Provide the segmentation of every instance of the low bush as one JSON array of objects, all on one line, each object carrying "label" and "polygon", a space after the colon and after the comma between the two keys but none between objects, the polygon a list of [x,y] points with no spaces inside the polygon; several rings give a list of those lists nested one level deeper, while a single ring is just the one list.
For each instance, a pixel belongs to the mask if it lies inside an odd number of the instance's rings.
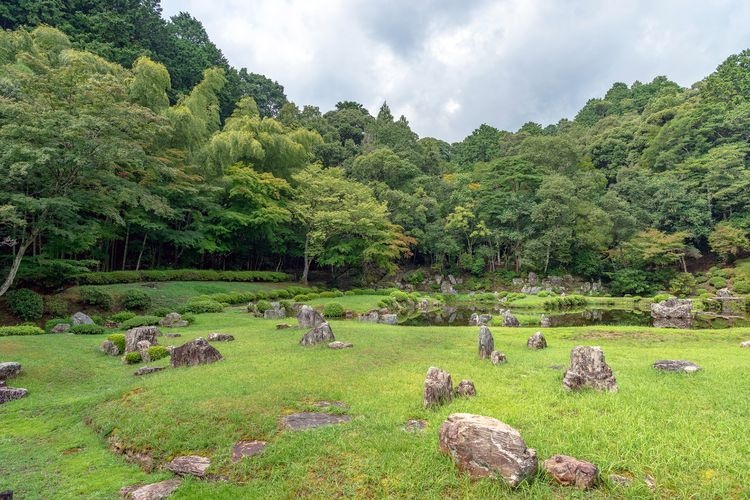
[{"label": "low bush", "polygon": [[51,333],[55,326],[62,324],[70,324],[72,320],[65,318],[53,318],[55,319],[48,320],[45,324],[44,331],[47,333]]},{"label": "low bush", "polygon": [[99,325],[93,324],[81,324],[77,325],[73,325],[67,332],[78,335],[100,335],[105,333],[105,328]]},{"label": "low bush", "polygon": [[423,270],[420,269],[408,274],[403,279],[408,283],[416,286],[422,284],[425,279],[425,274]]},{"label": "low bush", "polygon": [[727,282],[726,278],[719,276],[715,276],[711,278],[710,278],[708,282],[711,286],[717,289],[725,288],[727,286]]},{"label": "low bush", "polygon": [[5,294],[5,300],[8,307],[13,315],[25,321],[34,321],[38,320],[42,317],[44,310],[44,302],[42,296],[29,289],[24,288],[16,290],[10,291]]},{"label": "low bush", "polygon": [[111,294],[99,288],[91,286],[86,286],[84,287],[80,287],[79,291],[81,300],[84,304],[93,305],[105,310],[109,310],[112,308],[114,301]]},{"label": "low bush", "polygon": [[546,300],[543,304],[545,310],[559,310],[585,306],[588,304],[588,298],[578,295],[569,295],[571,296],[558,297]]},{"label": "low bush", "polygon": [[398,290],[390,293],[390,297],[394,299],[399,302],[403,302],[408,300],[409,299],[409,295],[405,292]]},{"label": "low bush", "polygon": [[241,282],[276,282],[287,281],[290,277],[286,273],[265,271],[227,271],[183,269],[179,270],[154,270],[132,271],[94,272],[76,275],[72,278],[80,285],[98,285],[124,283],[182,281],[218,281]]},{"label": "low bush", "polygon": [[543,298],[548,297],[552,295],[552,292],[545,290],[541,290],[543,291],[538,292],[537,296]]},{"label": "low bush", "polygon": [[324,316],[327,318],[338,318],[344,316],[344,308],[342,304],[335,302],[331,302],[324,305]]},{"label": "low bush", "polygon": [[0,336],[20,336],[37,335],[45,333],[42,329],[36,326],[30,325],[18,325],[16,326],[0,326]]},{"label": "low bush", "polygon": [[195,321],[195,317],[193,314],[187,313],[181,316],[183,320],[188,322],[188,324],[193,324]]},{"label": "low bush", "polygon": [[154,309],[149,312],[149,315],[155,316],[164,317],[171,312],[174,310],[166,307],[160,307]]},{"label": "low bush", "polygon": [[283,308],[284,308],[288,315],[291,315],[293,312],[293,301],[289,300],[281,300],[280,303]]},{"label": "low bush", "polygon": [[144,290],[134,289],[128,289],[123,296],[122,305],[125,309],[142,311],[150,307],[152,301],[150,296]]},{"label": "low bush", "polygon": [[117,333],[115,334],[111,334],[106,338],[118,347],[120,353],[124,353],[125,349],[126,342],[124,334]]},{"label": "low bush", "polygon": [[259,291],[255,293],[257,301],[258,300],[264,300],[269,298],[267,293],[262,291]]},{"label": "low bush", "polygon": [[109,320],[119,323],[129,320],[135,317],[136,315],[135,313],[128,311],[121,311],[111,316]]},{"label": "low bush", "polygon": [[652,299],[652,302],[655,303],[661,302],[667,300],[672,297],[672,295],[664,293],[665,294],[659,294],[655,295]]},{"label": "low bush", "polygon": [[68,312],[68,304],[66,300],[59,296],[55,295],[56,296],[48,296],[44,297],[44,312],[48,315],[54,317],[63,317],[67,316]]},{"label": "low bush", "polygon": [[137,364],[141,362],[142,358],[139,352],[130,352],[125,355],[125,362],[128,364]]},{"label": "low bush", "polygon": [[147,351],[151,361],[155,361],[169,356],[170,354],[167,348],[163,346],[157,345],[152,346],[148,347]]},{"label": "low bush", "polygon": [[267,310],[269,310],[273,308],[273,307],[269,301],[265,300],[259,300],[256,304],[257,311],[261,314],[262,314]]},{"label": "low bush", "polygon": [[733,290],[735,293],[746,294],[750,293],[750,279],[736,279],[733,284]]},{"label": "low bush", "polygon": [[181,308],[180,313],[191,313],[195,314],[208,313],[215,313],[223,311],[224,307],[222,303],[209,299],[204,300],[191,301],[183,307]]},{"label": "low bush", "polygon": [[679,297],[686,297],[691,295],[695,292],[696,284],[695,277],[690,273],[678,273],[670,282],[669,287],[669,291],[673,294]]},{"label": "low bush", "polygon": [[156,316],[144,315],[142,316],[135,316],[125,321],[121,322],[120,327],[122,329],[128,329],[142,326],[146,326],[157,325],[163,317],[161,316]]}]

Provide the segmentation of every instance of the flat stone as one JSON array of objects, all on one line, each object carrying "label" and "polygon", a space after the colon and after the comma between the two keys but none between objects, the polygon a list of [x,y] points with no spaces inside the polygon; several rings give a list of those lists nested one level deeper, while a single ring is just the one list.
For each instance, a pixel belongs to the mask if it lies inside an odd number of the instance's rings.
[{"label": "flat stone", "polygon": [[120,496],[127,499],[138,500],[161,500],[167,498],[181,485],[181,479],[171,479],[150,484],[143,486],[133,486],[120,489]]},{"label": "flat stone", "polygon": [[685,360],[660,360],[653,363],[652,365],[655,369],[663,371],[676,372],[693,373],[701,370],[701,367],[692,362]]},{"label": "flat stone", "polygon": [[537,332],[527,340],[527,348],[535,350],[538,350],[547,348],[547,344],[546,340],[544,336],[541,332]]},{"label": "flat stone", "polygon": [[235,337],[231,335],[227,334],[219,333],[210,333],[208,336],[208,340],[211,341],[218,341],[223,342],[234,341]]},{"label": "flat stone", "polygon": [[564,486],[574,486],[581,489],[588,489],[594,486],[597,480],[599,472],[597,467],[594,464],[576,459],[576,458],[564,455],[556,455],[544,461],[544,467],[549,474],[560,484]]},{"label": "flat stone", "polygon": [[192,455],[190,456],[183,456],[177,457],[165,465],[167,469],[179,475],[191,475],[197,477],[204,477],[208,468],[210,467],[210,459],[206,457]]},{"label": "flat stone", "polygon": [[456,386],[455,393],[458,396],[467,397],[476,396],[476,390],[474,385],[471,380],[463,380]]},{"label": "flat stone", "polygon": [[24,397],[28,394],[28,390],[24,388],[17,388],[9,387],[2,385],[4,386],[0,386],[0,405],[11,401],[20,399]]},{"label": "flat stone", "polygon": [[494,365],[503,364],[507,362],[507,360],[506,356],[503,352],[499,351],[492,351],[491,355],[490,356],[491,363]]},{"label": "flat stone", "polygon": [[17,362],[4,362],[0,364],[0,380],[5,380],[16,377],[20,373],[22,369],[22,365]]},{"label": "flat stone", "polygon": [[605,360],[604,354],[600,347],[596,346],[578,346],[571,350],[570,359],[570,365],[564,376],[563,383],[564,388],[568,390],[576,390],[588,387],[600,391],[616,392],[618,388],[613,372]]},{"label": "flat stone", "polygon": [[341,415],[313,412],[303,412],[285,416],[282,420],[283,424],[287,429],[294,430],[303,430],[348,422],[352,419],[347,415]]},{"label": "flat stone", "polygon": [[159,367],[146,366],[139,368],[135,373],[134,371],[134,376],[141,376],[161,371],[165,369],[165,367]]},{"label": "flat stone", "polygon": [[340,341],[335,341],[330,343],[329,342],[328,347],[331,349],[339,349],[352,348],[354,344]]},{"label": "flat stone", "polygon": [[252,440],[254,441],[240,441],[235,444],[232,449],[232,461],[235,463],[246,457],[251,457],[259,455],[265,450],[267,443],[264,441]]},{"label": "flat stone", "polygon": [[424,431],[427,426],[427,421],[420,419],[409,419],[404,425],[404,430],[407,432],[419,432]]},{"label": "flat stone", "polygon": [[442,405],[451,401],[453,396],[453,387],[451,377],[449,373],[436,367],[429,367],[424,383],[423,404],[425,408]]},{"label": "flat stone", "polygon": [[610,482],[618,486],[624,487],[628,487],[632,485],[633,479],[629,477],[617,474],[610,474],[608,478]]}]

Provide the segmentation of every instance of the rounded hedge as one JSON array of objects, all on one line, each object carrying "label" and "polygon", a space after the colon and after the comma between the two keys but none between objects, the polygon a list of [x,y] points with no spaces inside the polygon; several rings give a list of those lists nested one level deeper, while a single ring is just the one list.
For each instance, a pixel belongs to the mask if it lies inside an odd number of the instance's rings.
[{"label": "rounded hedge", "polygon": [[139,352],[131,352],[126,354],[124,359],[127,364],[136,364],[141,362],[142,358]]},{"label": "rounded hedge", "polygon": [[169,356],[170,355],[169,351],[166,347],[158,345],[155,345],[148,347],[147,351],[151,361],[155,361]]},{"label": "rounded hedge", "polygon": [[36,326],[30,325],[19,325],[15,326],[0,326],[0,337],[5,336],[18,336],[37,335],[46,333],[42,329]]},{"label": "rounded hedge", "polygon": [[94,324],[81,324],[77,325],[73,325],[67,332],[78,335],[99,335],[105,333],[105,328],[101,326]]},{"label": "rounded hedge", "polygon": [[110,310],[114,303],[114,301],[111,294],[99,288],[91,286],[80,287],[79,291],[82,303],[90,305],[97,306],[105,310]]},{"label": "rounded hedge", "polygon": [[126,338],[124,334],[115,333],[117,334],[111,334],[106,338],[118,347],[120,353],[124,353],[126,344]]},{"label": "rounded hedge", "polygon": [[44,312],[44,301],[41,295],[29,289],[23,288],[22,289],[14,290],[6,293],[5,300],[8,307],[13,315],[25,321],[35,321],[40,319]]},{"label": "rounded hedge", "polygon": [[129,289],[124,293],[122,304],[125,309],[134,310],[144,310],[150,307],[152,301],[150,296],[144,290],[134,289]]},{"label": "rounded hedge", "polygon": [[329,302],[324,307],[324,315],[327,319],[328,317],[335,318],[340,317],[344,315],[344,307],[340,303],[334,302]]}]

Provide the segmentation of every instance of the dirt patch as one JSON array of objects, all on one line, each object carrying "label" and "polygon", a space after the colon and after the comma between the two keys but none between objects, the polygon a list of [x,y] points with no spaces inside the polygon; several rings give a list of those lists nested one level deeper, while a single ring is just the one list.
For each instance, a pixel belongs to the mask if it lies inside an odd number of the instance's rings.
[{"label": "dirt patch", "polygon": [[128,446],[124,443],[118,440],[115,436],[112,436],[108,439],[109,447],[112,452],[123,456],[126,461],[137,465],[145,472],[153,472],[156,467],[156,462],[149,450],[139,450]]}]

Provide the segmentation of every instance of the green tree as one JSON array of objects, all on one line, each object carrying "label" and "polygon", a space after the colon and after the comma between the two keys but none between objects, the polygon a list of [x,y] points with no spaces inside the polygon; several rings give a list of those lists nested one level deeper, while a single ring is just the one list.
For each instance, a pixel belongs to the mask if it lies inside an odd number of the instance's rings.
[{"label": "green tree", "polygon": [[730,260],[736,257],[743,252],[750,251],[750,243],[745,230],[735,227],[728,223],[719,223],[709,235],[709,243],[712,250],[724,260]]}]

